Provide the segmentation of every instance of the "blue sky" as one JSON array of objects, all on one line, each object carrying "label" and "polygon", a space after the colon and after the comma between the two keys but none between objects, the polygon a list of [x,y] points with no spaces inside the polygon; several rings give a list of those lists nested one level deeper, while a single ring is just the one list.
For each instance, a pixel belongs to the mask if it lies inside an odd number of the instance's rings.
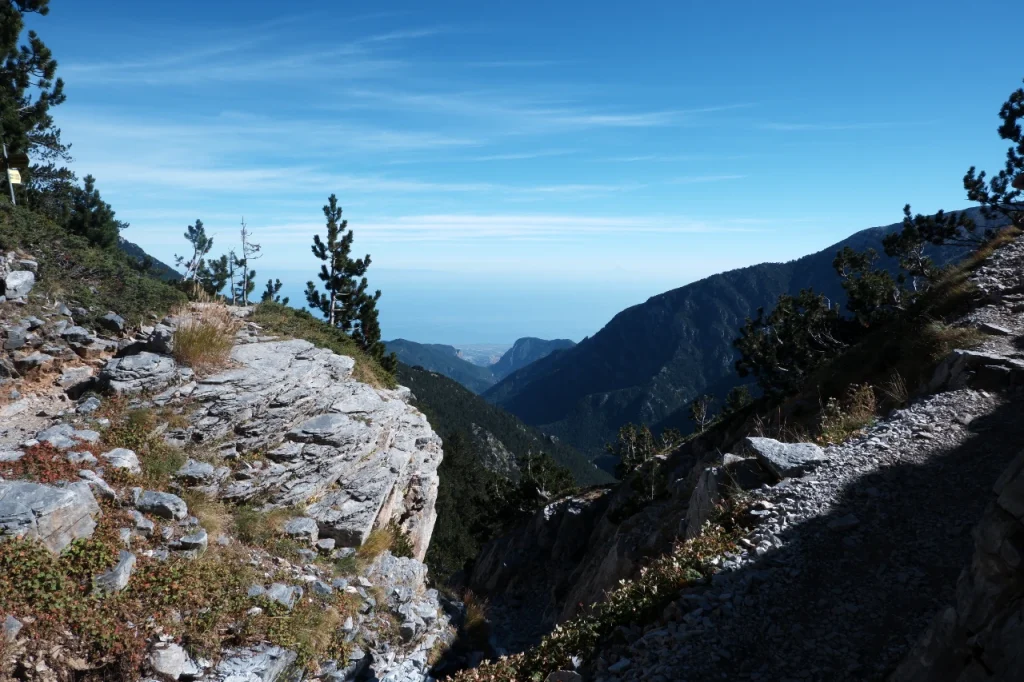
[{"label": "blue sky", "polygon": [[896,222],[906,201],[922,212],[965,205],[960,179],[967,167],[997,168],[1006,149],[995,133],[998,108],[1024,75],[1018,43],[998,17],[1020,15],[1015,2],[873,2],[849,3],[446,2],[344,3],[216,2],[133,3],[53,1],[50,16],[32,21],[59,61],[69,100],[55,112],[81,175],[91,173],[120,218],[132,223],[125,236],[165,261],[184,250],[183,229],[198,216],[215,236],[215,252],[234,244],[242,215],[264,248],[258,275],[282,277],[295,302],[317,266],[308,248],[314,232],[323,230],[322,204],[335,192],[356,235],[355,251],[372,253],[371,285],[384,290],[380,305],[384,336],[445,343],[508,342],[522,335],[575,338],[596,332],[618,309],[721,270],[769,260],[787,260],[819,249],[863,227]]}]

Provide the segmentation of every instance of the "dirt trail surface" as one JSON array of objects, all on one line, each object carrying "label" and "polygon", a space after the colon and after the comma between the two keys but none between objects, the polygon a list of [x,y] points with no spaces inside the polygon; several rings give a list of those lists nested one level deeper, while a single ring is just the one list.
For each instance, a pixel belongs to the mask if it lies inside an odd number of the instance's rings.
[{"label": "dirt trail surface", "polygon": [[[942,608],[954,602],[958,576],[970,560],[975,546],[971,533],[992,498],[993,484],[1024,446],[1021,381],[1024,361],[1024,243],[1017,242],[999,250],[972,278],[990,301],[961,321],[989,334],[977,352],[992,356],[944,383],[944,391],[919,400],[873,425],[852,441],[826,449],[827,461],[810,474],[755,491],[754,512],[763,518],[742,554],[724,558],[723,569],[708,586],[689,592],[668,609],[662,621],[628,638],[631,644],[611,647],[596,666],[596,680],[663,682],[670,680],[882,680],[891,674]],[[996,385],[992,391],[973,389],[981,378]]]}]

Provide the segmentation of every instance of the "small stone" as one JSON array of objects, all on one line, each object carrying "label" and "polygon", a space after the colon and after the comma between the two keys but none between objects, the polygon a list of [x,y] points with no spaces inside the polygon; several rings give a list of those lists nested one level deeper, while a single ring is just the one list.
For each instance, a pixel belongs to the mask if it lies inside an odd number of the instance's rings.
[{"label": "small stone", "polygon": [[20,327],[15,327],[6,330],[6,338],[2,347],[6,350],[14,350],[19,349],[25,346],[27,341],[27,330]]},{"label": "small stone", "polygon": [[211,482],[215,476],[215,469],[213,465],[205,462],[201,462],[190,458],[183,467],[176,472],[175,478],[182,480],[186,483],[192,485],[202,485]]},{"label": "small stone", "polygon": [[312,591],[322,597],[330,597],[334,591],[331,585],[319,580],[312,583]]},{"label": "small stone", "polygon": [[265,587],[258,585],[254,584],[248,588],[247,596],[251,598],[255,598],[260,597],[265,595],[267,591]]},{"label": "small stone", "polygon": [[136,531],[141,535],[147,537],[151,537],[155,529],[155,523],[147,518],[140,512],[135,509],[132,513]]},{"label": "small stone", "polygon": [[7,615],[3,622],[2,626],[0,626],[5,640],[12,643],[17,637],[23,626],[22,623],[11,615]]},{"label": "small stone", "polygon": [[126,320],[113,312],[109,312],[98,319],[98,323],[107,330],[119,333],[124,331],[126,327]]},{"label": "small stone", "polygon": [[206,550],[208,546],[208,532],[201,528],[194,533],[189,534],[181,538],[177,544],[177,549],[192,551],[202,552]]},{"label": "small stone", "polygon": [[154,644],[149,657],[149,664],[155,673],[177,681],[183,677],[190,679],[201,675],[202,671],[180,645],[172,642]]},{"label": "small stone", "polygon": [[110,500],[116,500],[118,496],[115,490],[103,479],[95,472],[87,469],[84,469],[79,472],[79,477],[87,483],[95,494]]},{"label": "small stone", "polygon": [[307,541],[311,544],[316,543],[318,539],[319,529],[317,522],[313,519],[308,517],[299,517],[290,520],[284,524],[284,532],[293,538],[299,540]]},{"label": "small stone", "polygon": [[64,329],[60,334],[62,339],[70,343],[74,343],[87,344],[92,342],[95,338],[92,332],[85,328],[80,326],[71,326]]},{"label": "small stone", "polygon": [[66,456],[69,463],[74,464],[94,465],[98,463],[97,458],[88,451],[69,451]]},{"label": "small stone", "polygon": [[118,592],[124,589],[128,583],[136,563],[136,559],[135,555],[129,552],[121,550],[118,563],[109,571],[99,576],[95,580],[95,586],[100,590],[109,593]]},{"label": "small stone", "polygon": [[76,409],[77,412],[81,414],[89,414],[94,412],[100,408],[102,403],[101,403],[100,399],[94,396],[90,396],[81,402]]},{"label": "small stone", "polygon": [[100,455],[109,465],[115,468],[127,470],[130,474],[141,474],[141,465],[135,452],[126,448],[117,448]]},{"label": "small stone", "polygon": [[9,272],[4,279],[4,295],[9,299],[23,297],[27,295],[33,288],[36,280],[33,272],[28,270]]},{"label": "small stone", "polygon": [[136,505],[139,510],[157,515],[162,518],[177,520],[183,519],[188,515],[187,504],[178,496],[168,493],[147,490],[141,493],[136,501]]},{"label": "small stone", "polygon": [[293,606],[297,599],[301,597],[303,592],[301,587],[293,586],[288,586],[281,583],[273,583],[267,590],[265,595],[267,599],[278,603],[290,610]]},{"label": "small stone", "polygon": [[318,540],[316,544],[317,550],[322,553],[329,554],[334,550],[335,545],[336,541],[332,538],[323,538]]}]

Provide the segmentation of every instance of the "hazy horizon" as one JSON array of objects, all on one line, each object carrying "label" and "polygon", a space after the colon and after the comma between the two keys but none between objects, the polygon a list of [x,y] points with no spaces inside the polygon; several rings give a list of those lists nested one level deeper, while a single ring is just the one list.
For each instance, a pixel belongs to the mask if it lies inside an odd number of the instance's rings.
[{"label": "hazy horizon", "polygon": [[[53,112],[81,176],[92,173],[104,198],[131,227],[123,235],[166,263],[185,250],[184,228],[200,217],[215,240],[214,257],[233,245],[243,216],[266,255],[255,263],[260,283],[280,275],[294,303],[319,266],[308,249],[314,233],[323,233],[322,204],[335,192],[355,235],[354,255],[371,254],[370,286],[384,291],[380,306],[383,337],[442,343],[509,342],[524,336],[580,338],[593,334],[621,309],[719,271],[810,254],[863,228],[897,222],[905,202],[924,213],[967,206],[960,179],[968,167],[997,168],[1006,151],[995,132],[999,107],[1021,78],[1013,41],[986,41],[984,69],[935,35],[991,35],[990,17],[1016,7],[1007,1],[984,3],[991,11],[966,11],[956,2],[826,4],[558,3],[485,4],[396,2],[374,13],[314,0],[297,11],[263,0],[247,3],[241,15],[230,3],[121,4],[108,1],[55,4],[48,17],[28,17],[58,58],[68,100]],[[772,44],[756,55],[736,45]]]}]

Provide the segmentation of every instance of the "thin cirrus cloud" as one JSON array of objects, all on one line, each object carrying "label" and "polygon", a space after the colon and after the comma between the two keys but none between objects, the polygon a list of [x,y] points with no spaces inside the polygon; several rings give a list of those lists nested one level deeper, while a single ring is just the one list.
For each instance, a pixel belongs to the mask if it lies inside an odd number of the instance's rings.
[{"label": "thin cirrus cloud", "polygon": [[[741,232],[755,232],[764,229],[739,221],[710,222],[683,217],[630,217],[616,218],[564,215],[511,214],[483,215],[437,214],[363,219],[356,227],[361,234],[376,241],[411,241],[438,242],[489,239],[540,240],[561,240],[608,234],[667,234]],[[288,243],[298,235],[311,235],[322,227],[318,222],[301,222],[271,224],[261,231],[261,237],[268,242]]]},{"label": "thin cirrus cloud", "polygon": [[759,123],[755,126],[760,129],[784,132],[812,132],[816,131],[827,132],[866,130],[873,130],[889,128],[911,127],[934,124],[934,121],[907,121],[903,122],[889,121],[881,121],[877,122],[822,123],[786,122],[767,122]]},{"label": "thin cirrus cloud", "polygon": [[291,80],[329,77],[333,80],[356,80],[397,72],[407,65],[405,60],[372,56],[388,45],[432,36],[449,31],[445,26],[399,30],[365,36],[340,45],[322,45],[284,54],[262,48],[262,44],[276,39],[272,33],[251,35],[211,48],[206,47],[182,51],[177,45],[169,54],[157,54],[145,59],[99,62],[72,62],[62,68],[78,83],[136,83],[145,85],[194,84],[211,81],[225,82],[230,81],[248,82],[287,79]]}]

